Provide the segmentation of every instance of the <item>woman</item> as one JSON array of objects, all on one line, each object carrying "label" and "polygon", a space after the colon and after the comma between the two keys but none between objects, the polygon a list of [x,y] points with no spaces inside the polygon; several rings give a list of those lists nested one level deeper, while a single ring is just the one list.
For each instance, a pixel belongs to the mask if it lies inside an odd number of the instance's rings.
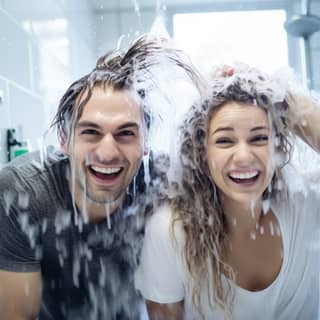
[{"label": "woman", "polygon": [[[319,292],[319,250],[316,245],[320,214],[320,197],[312,183],[307,183],[295,173],[289,177],[290,186],[283,177],[283,167],[290,161],[294,136],[298,136],[319,152],[320,148],[320,106],[308,98],[291,94],[278,82],[249,67],[239,66],[227,77],[215,78],[212,82],[210,99],[191,108],[181,128],[181,144],[180,155],[182,170],[182,191],[172,199],[170,205],[163,205],[151,218],[147,227],[140,265],[136,275],[136,285],[146,299],[150,319],[302,319],[318,319]],[[298,187],[305,182],[304,188]]]}]

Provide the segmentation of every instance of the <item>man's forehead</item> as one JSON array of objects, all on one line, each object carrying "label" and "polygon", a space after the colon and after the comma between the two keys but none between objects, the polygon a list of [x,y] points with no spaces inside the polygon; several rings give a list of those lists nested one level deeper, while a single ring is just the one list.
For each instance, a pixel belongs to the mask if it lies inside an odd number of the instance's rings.
[{"label": "man's forehead", "polygon": [[143,121],[143,111],[140,104],[137,103],[135,96],[131,91],[125,89],[123,90],[115,89],[111,87],[98,86],[93,88],[90,97],[83,107],[79,119],[81,121],[104,122],[115,122],[117,123],[127,121],[136,122],[140,126]]},{"label": "man's forehead", "polygon": [[123,96],[128,98],[128,101],[134,102],[138,105],[141,105],[141,98],[137,92],[133,89],[122,88],[120,89],[108,84],[102,82],[98,82],[91,87],[91,89],[90,90],[88,85],[80,92],[76,99],[76,104],[81,104],[88,96],[89,91],[91,91],[91,97],[92,95],[103,94],[112,95],[114,94],[119,95],[119,94]]}]

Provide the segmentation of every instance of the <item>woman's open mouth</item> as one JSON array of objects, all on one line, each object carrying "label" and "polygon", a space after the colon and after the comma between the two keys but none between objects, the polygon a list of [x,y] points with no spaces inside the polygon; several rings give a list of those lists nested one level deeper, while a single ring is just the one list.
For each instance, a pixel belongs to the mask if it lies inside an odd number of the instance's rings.
[{"label": "woman's open mouth", "polygon": [[256,170],[255,171],[241,172],[233,172],[228,174],[228,177],[235,183],[242,185],[251,185],[255,183],[258,179],[260,175],[260,172]]}]

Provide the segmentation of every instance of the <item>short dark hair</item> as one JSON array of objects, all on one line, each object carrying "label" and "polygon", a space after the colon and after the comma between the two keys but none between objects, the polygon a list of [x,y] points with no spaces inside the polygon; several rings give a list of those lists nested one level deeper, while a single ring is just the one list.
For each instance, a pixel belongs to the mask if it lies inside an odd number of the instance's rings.
[{"label": "short dark hair", "polygon": [[[135,90],[141,100],[145,124],[149,128],[153,115],[152,111],[148,105],[143,101],[147,93],[144,84],[147,79],[152,81],[151,67],[159,64],[164,59],[168,62],[183,69],[200,89],[200,77],[193,67],[186,61],[185,56],[181,51],[165,46],[165,40],[158,37],[145,34],[136,40],[126,49],[118,49],[107,53],[99,58],[94,69],[88,74],[74,82],[67,90],[61,99],[56,113],[51,126],[57,128],[58,138],[61,142],[69,139],[70,131],[80,117],[84,107],[92,95],[92,90],[95,85],[111,86],[114,90]],[[84,93],[86,96],[80,99]]]}]

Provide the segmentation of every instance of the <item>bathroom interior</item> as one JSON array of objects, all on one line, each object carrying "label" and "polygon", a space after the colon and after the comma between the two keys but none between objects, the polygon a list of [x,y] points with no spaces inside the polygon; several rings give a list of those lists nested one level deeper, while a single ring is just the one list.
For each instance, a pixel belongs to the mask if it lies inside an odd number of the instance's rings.
[{"label": "bathroom interior", "polygon": [[111,49],[127,44],[141,34],[149,32],[170,37],[179,48],[187,52],[196,65],[203,69],[210,65],[221,63],[231,63],[238,60],[258,67],[269,73],[275,72],[283,67],[290,66],[301,83],[316,94],[320,93],[320,0],[280,0],[89,0],[31,0],[27,1],[11,0],[0,0],[0,168],[17,156],[26,152],[42,148],[44,144],[58,144],[55,134],[47,131],[61,96],[71,83],[92,69],[98,56]]}]

